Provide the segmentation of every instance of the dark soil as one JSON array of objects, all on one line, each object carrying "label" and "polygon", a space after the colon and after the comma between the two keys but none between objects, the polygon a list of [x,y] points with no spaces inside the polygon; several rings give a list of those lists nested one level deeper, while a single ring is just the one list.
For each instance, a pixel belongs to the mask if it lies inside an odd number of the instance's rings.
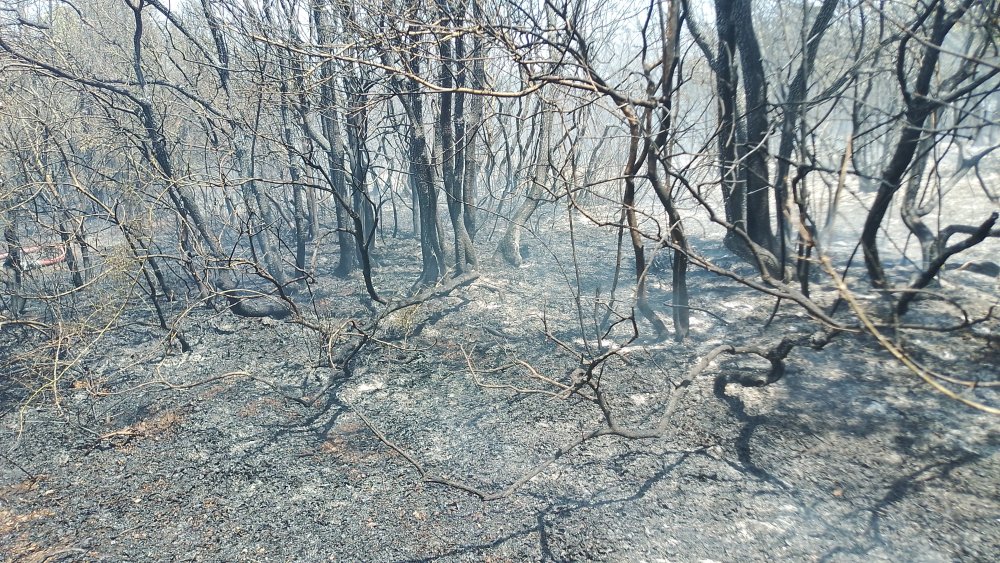
[{"label": "dark soil", "polygon": [[[96,340],[88,356],[49,384],[20,377],[1,377],[3,451],[0,460],[0,547],[9,561],[283,560],[604,561],[814,560],[833,561],[995,561],[1000,559],[1000,437],[998,420],[943,397],[901,367],[870,338],[842,333],[821,351],[799,346],[789,355],[785,377],[762,388],[726,383],[727,374],[766,374],[767,362],[724,356],[686,387],[666,437],[644,440],[607,436],[584,443],[508,497],[488,502],[454,487],[425,482],[403,452],[430,473],[495,493],[602,420],[598,407],[582,399],[551,396],[560,389],[531,373],[566,384],[579,359],[545,336],[545,330],[582,354],[596,348],[594,300],[609,301],[614,253],[578,228],[576,255],[555,243],[567,234],[556,224],[547,239],[533,239],[531,260],[521,269],[502,267],[487,255],[482,275],[471,284],[388,316],[354,356],[348,354],[360,341],[348,319],[368,319],[360,279],[324,281],[317,289],[319,318],[342,333],[330,342],[294,323],[194,309],[179,325],[194,350],[182,354],[140,312]],[[809,334],[820,328],[799,310],[783,304],[773,324],[762,329],[775,301],[703,272],[692,272],[692,335],[681,344],[640,339],[604,366],[602,383],[618,416],[632,427],[647,427],[664,410],[673,387],[709,350],[722,343],[769,345],[790,334]],[[912,332],[907,341],[921,360],[952,373],[997,380],[997,345],[985,343],[997,327],[981,326],[978,333]],[[390,298],[415,278],[416,243],[402,240],[381,256],[375,279]],[[652,303],[668,303],[669,277],[652,282]],[[616,297],[627,314],[630,284],[625,273]],[[626,322],[604,344],[619,345],[628,339]],[[928,321],[941,312],[918,304],[912,314]],[[7,355],[18,343],[13,329],[3,329]],[[997,396],[982,388],[972,395],[997,405]]]}]

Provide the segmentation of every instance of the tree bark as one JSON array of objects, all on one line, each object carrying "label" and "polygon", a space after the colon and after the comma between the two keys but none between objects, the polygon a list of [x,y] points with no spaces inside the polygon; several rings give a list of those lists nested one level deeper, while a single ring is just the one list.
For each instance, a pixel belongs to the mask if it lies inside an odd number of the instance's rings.
[{"label": "tree bark", "polygon": [[758,39],[754,30],[751,6],[751,0],[734,0],[733,5],[737,45],[739,49],[746,109],[746,138],[742,153],[744,161],[746,188],[746,232],[754,243],[773,252],[774,248],[774,237],[771,226],[770,199],[771,186],[769,182],[767,137],[769,132],[766,81]]},{"label": "tree bark", "polygon": [[534,158],[533,173],[528,187],[526,196],[511,218],[506,232],[499,245],[500,253],[508,263],[514,266],[520,266],[524,260],[521,250],[521,236],[523,228],[528,222],[547,192],[546,187],[548,180],[551,163],[551,131],[555,109],[542,99],[541,104],[540,117],[541,121]]},{"label": "tree bark", "polygon": [[[353,225],[345,205],[350,205],[350,196],[347,191],[345,168],[345,152],[340,113],[337,108],[337,96],[333,84],[336,78],[331,58],[325,58],[319,65],[320,114],[322,131],[327,140],[326,149],[329,172],[332,183],[331,189],[337,194],[338,204],[336,208],[338,251],[338,264],[334,272],[337,277],[348,277],[357,267],[357,251],[353,237]],[[325,12],[328,5],[328,0],[312,0],[312,13],[317,41],[321,47],[330,44],[330,23]]]},{"label": "tree bark", "polygon": [[783,115],[774,188],[778,238],[778,260],[783,266],[787,260],[787,240],[791,233],[787,226],[787,217],[791,212],[788,189],[790,162],[797,134],[798,127],[806,111],[805,101],[808,90],[808,83],[822,39],[840,0],[824,0],[806,38],[801,62],[792,82],[788,88],[788,94],[783,106]]},{"label": "tree bark", "polygon": [[[718,51],[714,66],[718,105],[717,113],[720,180],[724,203],[726,221],[736,229],[746,230],[746,187],[740,180],[737,152],[736,98],[737,92],[737,77],[734,60],[736,53],[735,23],[732,18],[734,0],[716,0],[715,4]],[[725,245],[735,252],[744,246],[744,241],[730,231],[725,235]]]},{"label": "tree bark", "polygon": [[[903,117],[903,127],[891,158],[882,172],[877,193],[865,221],[860,240],[871,284],[875,287],[887,287],[887,282],[877,247],[877,235],[894,196],[901,186],[901,182],[916,154],[925,122],[929,116],[941,103],[929,97],[930,86],[936,72],[943,42],[950,31],[975,0],[964,0],[954,12],[948,13],[944,2],[935,2],[920,15],[900,42],[897,54],[897,78],[906,107]],[[922,58],[917,75],[911,91],[906,73],[906,56],[908,43],[932,15],[934,17],[930,35],[923,43]]]},{"label": "tree bark", "polygon": [[[440,95],[440,112],[437,122],[437,139],[440,144],[442,175],[447,206],[454,235],[454,263],[457,273],[465,273],[474,269],[477,261],[475,249],[465,224],[463,208],[465,201],[462,184],[464,177],[464,136],[465,132],[464,115],[464,94],[452,93],[451,88],[464,86],[464,48],[460,34],[454,41],[454,52],[451,38],[439,36],[437,41],[441,64],[439,74],[440,87],[444,90]],[[450,26],[452,22],[446,0],[437,0],[440,17]]]}]

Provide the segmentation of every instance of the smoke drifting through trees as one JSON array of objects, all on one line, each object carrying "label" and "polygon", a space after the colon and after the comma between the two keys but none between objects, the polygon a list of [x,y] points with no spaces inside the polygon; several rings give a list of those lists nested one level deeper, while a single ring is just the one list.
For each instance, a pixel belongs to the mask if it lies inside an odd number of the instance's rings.
[{"label": "smoke drifting through trees", "polygon": [[[691,329],[691,269],[704,269],[793,304],[826,330],[871,332],[900,361],[950,396],[997,412],[956,390],[977,383],[961,373],[943,377],[910,361],[899,328],[924,324],[907,310],[920,299],[963,304],[960,284],[927,289],[942,272],[962,266],[988,271],[990,265],[965,263],[963,251],[998,247],[996,148],[1000,139],[1000,25],[997,1],[855,2],[840,0],[806,3],[718,0],[711,7],[681,0],[652,1],[642,6],[602,2],[400,1],[161,2],[160,0],[17,2],[0,9],[0,199],[4,207],[4,324],[31,326],[52,339],[62,338],[61,318],[88,318],[95,311],[147,308],[168,338],[190,348],[175,321],[191,307],[207,306],[323,327],[310,306],[316,278],[362,276],[374,319],[407,298],[381,290],[380,250],[409,235],[420,240],[412,293],[461,277],[521,265],[536,251],[522,234],[553,213],[605,227],[609,260],[597,268],[617,269],[615,292],[633,297],[587,304],[584,288],[568,288],[580,309],[602,307],[603,330],[638,311],[637,336],[685,340]],[[56,244],[65,252],[65,269],[31,283],[30,248]],[[645,286],[657,262],[669,258],[671,301],[651,302]],[[993,307],[959,316],[957,327],[992,345],[975,326],[996,326]],[[107,324],[81,324],[73,342],[85,342]],[[710,256],[723,243],[740,261],[721,263]],[[956,209],[968,195],[989,202],[968,213]],[[606,348],[582,359],[591,374]],[[879,298],[862,305],[854,293],[873,293]],[[838,218],[847,205],[865,215]]]}]

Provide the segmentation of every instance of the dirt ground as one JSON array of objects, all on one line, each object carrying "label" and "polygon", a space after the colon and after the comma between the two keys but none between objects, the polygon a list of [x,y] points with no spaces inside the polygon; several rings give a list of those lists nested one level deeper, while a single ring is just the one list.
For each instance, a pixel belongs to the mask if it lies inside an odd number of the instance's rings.
[{"label": "dirt ground", "polygon": [[[762,388],[726,383],[725,375],[765,373],[766,363],[723,356],[685,388],[664,437],[637,441],[606,435],[566,454],[507,498],[485,501],[460,489],[423,480],[419,469],[488,491],[500,491],[602,420],[598,407],[582,399],[555,396],[579,360],[545,335],[545,330],[578,352],[596,347],[594,300],[609,301],[614,248],[579,228],[575,252],[557,244],[567,233],[559,225],[528,241],[532,256],[522,268],[512,270],[486,255],[480,278],[454,291],[389,315],[353,357],[348,353],[360,341],[350,320],[366,316],[360,279],[319,284],[316,313],[341,335],[330,343],[296,323],[243,318],[198,307],[179,324],[194,350],[182,354],[140,310],[123,318],[53,385],[26,386],[24,377],[0,377],[0,550],[7,561],[774,561],[997,561],[1000,557],[1000,421],[939,395],[902,368],[869,337],[841,334],[822,350],[800,347],[789,354],[785,377]],[[782,336],[818,330],[801,311],[784,304],[770,327],[762,328],[775,301],[703,272],[692,270],[692,335],[682,343],[641,339],[606,364],[601,382],[617,415],[631,427],[646,427],[665,410],[675,385],[717,344],[776,343]],[[986,325],[977,335],[913,331],[907,341],[921,362],[996,382],[1000,350],[983,345],[997,327]],[[390,295],[415,279],[416,242],[396,241],[380,258],[375,280]],[[651,300],[669,321],[669,277],[651,281]],[[978,277],[983,299],[995,301],[996,280]],[[23,335],[8,329],[1,346],[15,348]],[[996,405],[998,394],[984,387],[972,395]],[[628,275],[615,296],[628,310]],[[605,345],[625,342],[621,329]],[[927,320],[940,311],[916,309]]]}]

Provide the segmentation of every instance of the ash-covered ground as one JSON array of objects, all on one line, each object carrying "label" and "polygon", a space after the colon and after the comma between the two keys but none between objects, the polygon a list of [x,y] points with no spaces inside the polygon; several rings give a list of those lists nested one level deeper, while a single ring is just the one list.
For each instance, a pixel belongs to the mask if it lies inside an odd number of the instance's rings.
[{"label": "ash-covered ground", "polygon": [[[1000,558],[1000,421],[942,396],[904,369],[870,337],[844,333],[821,350],[797,346],[788,357],[786,375],[771,385],[753,388],[727,382],[727,375],[765,373],[768,363],[723,355],[685,387],[662,438],[599,437],[573,449],[507,497],[486,501],[460,488],[424,481],[427,474],[487,492],[501,491],[603,420],[594,403],[560,392],[580,358],[627,341],[629,322],[598,343],[603,304],[611,301],[613,250],[577,227],[575,257],[559,227],[529,242],[532,257],[516,270],[487,255],[477,280],[394,313],[372,328],[360,279],[320,281],[312,312],[332,338],[292,322],[242,318],[200,307],[182,316],[177,326],[194,349],[182,353],[141,310],[128,313],[53,381],[0,376],[3,444],[0,471],[0,550],[7,561],[532,561],[881,561],[994,561]],[[703,271],[691,271],[692,335],[682,343],[642,337],[604,364],[600,383],[622,424],[645,429],[663,414],[675,388],[706,353],[721,344],[770,345],[791,334],[809,334],[820,328],[799,309],[785,303],[765,329],[775,300]],[[907,332],[908,351],[939,370],[996,381],[999,352],[993,323],[969,332]],[[380,255],[375,280],[388,296],[401,295],[416,276],[414,241],[396,241]],[[956,271],[987,306],[996,299],[996,280]],[[652,279],[650,301],[669,322],[669,275]],[[629,311],[630,266],[626,263],[614,298],[619,311]],[[948,315],[932,305],[915,305],[922,320]],[[997,404],[993,389],[981,388],[968,396]],[[25,345],[9,328],[2,345],[9,349]]]}]

